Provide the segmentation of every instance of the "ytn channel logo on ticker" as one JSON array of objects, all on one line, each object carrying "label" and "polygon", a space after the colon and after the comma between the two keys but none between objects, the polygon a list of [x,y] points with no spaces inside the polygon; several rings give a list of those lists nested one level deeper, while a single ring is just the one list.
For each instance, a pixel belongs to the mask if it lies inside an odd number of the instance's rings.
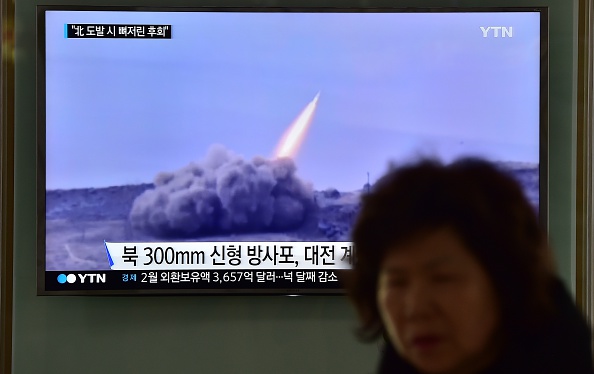
[{"label": "ytn channel logo on ticker", "polygon": [[57,278],[58,283],[62,284],[69,283],[71,284],[79,282],[80,283],[106,283],[106,274],[59,274]]}]

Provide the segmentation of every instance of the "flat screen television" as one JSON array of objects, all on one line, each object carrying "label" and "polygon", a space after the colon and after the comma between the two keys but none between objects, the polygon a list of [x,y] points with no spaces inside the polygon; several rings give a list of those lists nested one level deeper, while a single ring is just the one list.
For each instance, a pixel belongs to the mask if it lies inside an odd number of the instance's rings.
[{"label": "flat screen television", "polygon": [[39,6],[37,63],[38,163],[38,295],[243,294],[311,295],[343,293],[338,275],[350,268],[354,249],[349,240],[360,199],[388,169],[388,165],[420,154],[438,157],[447,162],[461,156],[480,156],[498,163],[516,175],[542,218],[546,218],[548,25],[547,8],[375,8],[365,7],[326,8],[208,7],[183,8]]}]

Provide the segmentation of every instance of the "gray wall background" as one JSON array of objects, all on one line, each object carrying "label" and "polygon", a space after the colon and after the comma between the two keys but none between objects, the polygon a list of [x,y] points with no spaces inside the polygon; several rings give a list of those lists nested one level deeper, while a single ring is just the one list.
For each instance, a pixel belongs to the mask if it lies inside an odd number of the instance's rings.
[{"label": "gray wall background", "polygon": [[[57,4],[49,1],[19,0],[16,4],[15,244],[14,285],[14,374],[125,373],[371,373],[376,366],[378,346],[360,344],[354,339],[355,316],[344,297],[63,297],[36,297],[36,205],[35,163],[36,159],[35,72],[36,5]],[[396,0],[385,1],[385,5],[417,6],[550,6],[550,172],[549,197],[550,233],[561,275],[570,288],[574,289],[575,219],[575,191],[576,47],[576,0],[483,0],[479,1]],[[110,5],[148,5],[191,6],[200,3],[187,0],[102,1],[82,0],[59,2],[63,4]],[[317,5],[366,4],[366,1],[347,0],[340,2],[303,0],[255,2],[259,5],[283,5],[298,4]],[[212,5],[239,5],[239,0],[206,0]]]}]

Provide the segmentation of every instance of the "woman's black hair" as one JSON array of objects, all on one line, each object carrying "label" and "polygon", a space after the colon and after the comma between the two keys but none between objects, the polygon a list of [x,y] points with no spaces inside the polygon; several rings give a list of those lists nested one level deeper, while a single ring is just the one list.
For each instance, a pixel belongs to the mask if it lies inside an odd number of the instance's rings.
[{"label": "woman's black hair", "polygon": [[387,252],[415,236],[444,227],[451,227],[484,268],[492,281],[499,300],[504,334],[508,336],[536,326],[545,319],[551,310],[548,290],[554,275],[545,233],[539,222],[536,209],[527,199],[521,186],[510,172],[490,162],[475,158],[463,158],[447,165],[433,159],[425,159],[393,169],[377,182],[368,194],[364,195],[360,212],[354,227],[352,237],[355,253],[353,269],[344,279],[348,294],[358,310],[361,322],[360,338],[372,340],[384,332],[376,300],[378,275],[382,261]]}]

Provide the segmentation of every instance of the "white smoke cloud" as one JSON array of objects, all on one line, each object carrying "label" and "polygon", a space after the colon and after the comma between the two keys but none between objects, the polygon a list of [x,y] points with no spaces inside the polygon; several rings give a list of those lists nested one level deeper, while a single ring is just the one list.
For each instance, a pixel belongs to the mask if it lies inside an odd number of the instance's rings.
[{"label": "white smoke cloud", "polygon": [[146,191],[135,199],[130,215],[130,221],[134,228],[160,237],[181,236],[200,236],[218,234],[287,230],[299,227],[304,221],[313,201],[313,188],[297,177],[295,164],[292,159],[284,158],[271,160],[257,157],[249,162],[220,145],[214,145],[209,150],[205,159],[198,163],[192,163],[175,172],[164,172],[157,175],[154,181],[155,188]]}]

